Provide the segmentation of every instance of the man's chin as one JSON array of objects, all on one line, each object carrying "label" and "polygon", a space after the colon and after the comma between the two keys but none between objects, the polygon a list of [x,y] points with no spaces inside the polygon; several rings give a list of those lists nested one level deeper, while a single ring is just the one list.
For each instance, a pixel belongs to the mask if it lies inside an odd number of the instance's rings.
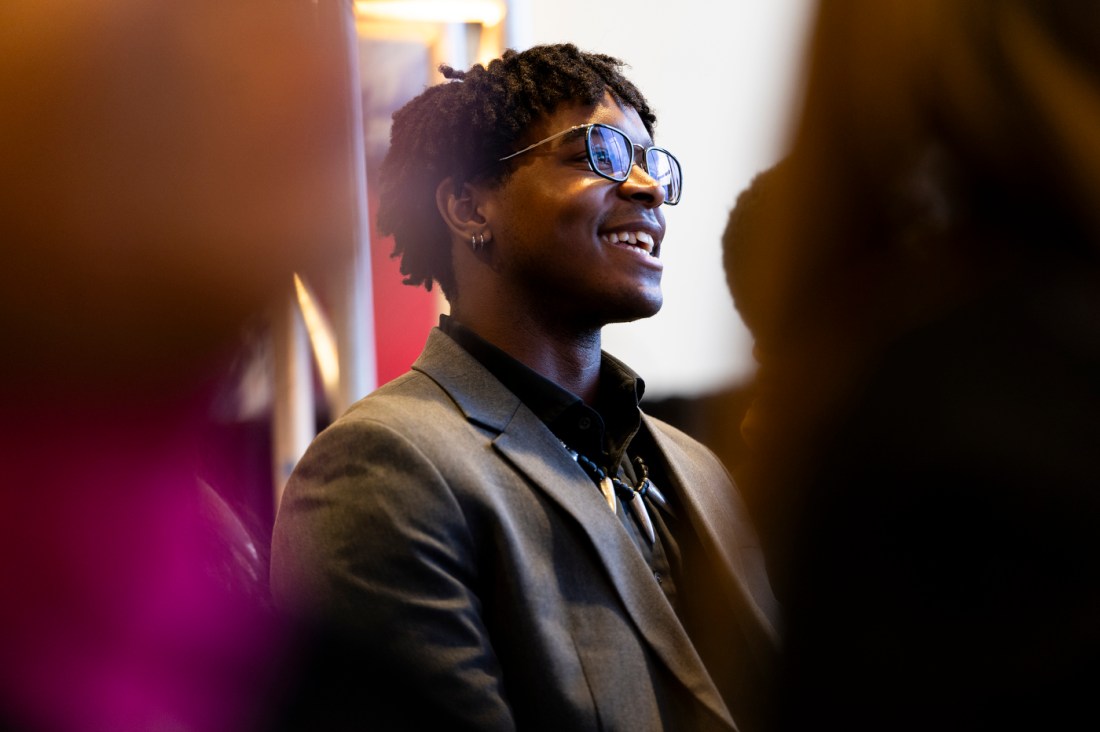
[{"label": "man's chin", "polygon": [[623,308],[620,312],[611,314],[606,321],[608,324],[613,323],[625,323],[648,318],[657,314],[660,310],[663,304],[663,298],[659,294],[655,297],[647,298],[646,300],[632,303],[631,307]]}]

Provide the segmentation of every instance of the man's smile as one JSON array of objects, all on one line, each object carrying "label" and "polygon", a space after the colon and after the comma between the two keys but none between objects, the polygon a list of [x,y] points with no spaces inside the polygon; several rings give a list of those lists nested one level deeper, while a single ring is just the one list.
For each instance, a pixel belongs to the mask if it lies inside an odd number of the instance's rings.
[{"label": "man's smile", "polygon": [[655,251],[656,245],[653,236],[645,231],[624,231],[614,232],[605,233],[600,235],[600,239],[606,243],[611,244],[625,244],[642,249],[651,256],[655,256]]}]

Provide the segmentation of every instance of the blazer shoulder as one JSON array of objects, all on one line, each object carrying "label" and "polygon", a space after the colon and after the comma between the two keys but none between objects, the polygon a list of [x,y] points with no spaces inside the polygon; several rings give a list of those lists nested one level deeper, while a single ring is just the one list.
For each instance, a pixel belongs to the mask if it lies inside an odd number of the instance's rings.
[{"label": "blazer shoulder", "polygon": [[682,430],[663,420],[648,414],[643,411],[643,417],[650,427],[660,431],[668,437],[686,445],[694,444],[700,447],[706,447]]},{"label": "blazer shoulder", "polygon": [[724,464],[713,450],[706,445],[682,430],[665,421],[647,414],[643,413],[643,419],[659,442],[666,441],[672,444],[688,459],[698,464],[706,464],[726,474],[727,479],[732,481]]},{"label": "blazer shoulder", "polygon": [[375,426],[383,426],[397,433],[425,438],[428,433],[439,432],[441,436],[456,425],[467,421],[450,394],[428,376],[415,371],[410,371],[381,386],[353,404],[321,433],[369,430]]}]

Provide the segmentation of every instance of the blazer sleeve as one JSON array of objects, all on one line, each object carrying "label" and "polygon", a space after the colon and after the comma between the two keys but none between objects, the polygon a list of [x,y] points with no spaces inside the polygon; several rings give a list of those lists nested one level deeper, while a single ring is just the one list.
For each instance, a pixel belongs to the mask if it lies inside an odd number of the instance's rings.
[{"label": "blazer sleeve", "polygon": [[360,419],[338,422],[316,438],[290,478],[274,529],[272,552],[272,593],[276,605],[320,628],[324,636],[345,649],[323,676],[348,688],[346,715],[375,729],[444,728],[448,729],[509,730],[516,726],[503,692],[499,664],[481,616],[475,541],[459,501],[429,456],[406,435],[378,422]]}]

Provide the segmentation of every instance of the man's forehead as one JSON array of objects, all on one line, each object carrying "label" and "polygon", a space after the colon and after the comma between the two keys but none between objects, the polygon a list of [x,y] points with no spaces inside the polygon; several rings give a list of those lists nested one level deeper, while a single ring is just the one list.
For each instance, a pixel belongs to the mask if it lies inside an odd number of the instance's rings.
[{"label": "man's forehead", "polygon": [[636,110],[631,105],[621,105],[608,94],[596,104],[572,103],[563,104],[552,113],[534,122],[522,136],[525,142],[532,142],[574,127],[580,127],[574,133],[563,136],[563,141],[584,137],[584,125],[595,123],[607,124],[622,130],[637,144],[653,144],[649,133]]}]

